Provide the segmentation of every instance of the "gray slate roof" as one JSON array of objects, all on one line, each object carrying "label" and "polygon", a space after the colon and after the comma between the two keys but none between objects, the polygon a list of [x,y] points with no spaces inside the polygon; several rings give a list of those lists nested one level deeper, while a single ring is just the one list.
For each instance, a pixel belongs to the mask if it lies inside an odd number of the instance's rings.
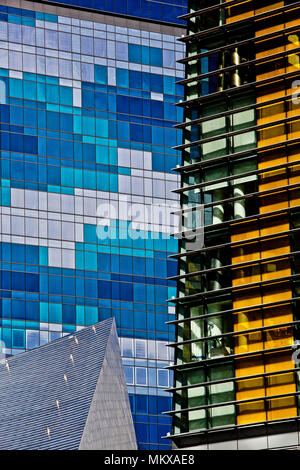
[{"label": "gray slate roof", "polygon": [[[136,449],[136,442],[125,381],[114,319],[111,318],[27,352],[11,357],[0,363],[0,449],[116,449],[121,448]],[[113,430],[110,423],[114,423]]]}]

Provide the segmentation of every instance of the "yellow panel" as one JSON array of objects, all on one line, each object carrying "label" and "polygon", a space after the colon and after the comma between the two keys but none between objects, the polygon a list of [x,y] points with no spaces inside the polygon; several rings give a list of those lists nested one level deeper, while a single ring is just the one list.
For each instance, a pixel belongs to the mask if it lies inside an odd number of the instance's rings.
[{"label": "yellow panel", "polygon": [[253,310],[255,309],[247,311],[239,312],[234,315],[234,331],[236,331],[245,330],[262,326],[262,322],[260,312],[259,310]]},{"label": "yellow panel", "polygon": [[289,207],[288,195],[287,192],[277,192],[276,194],[272,194],[268,196],[264,195],[264,196],[259,197],[260,203],[260,208],[259,212],[262,213],[267,213],[275,211],[284,209],[288,207]]},{"label": "yellow panel", "polygon": [[251,423],[254,423],[267,420],[266,419],[266,413],[264,410],[264,403],[262,402],[251,402],[247,404],[240,405],[236,408],[238,409],[237,414],[237,424],[239,425]]},{"label": "yellow panel", "polygon": [[267,288],[268,287],[264,287],[263,292],[263,303],[279,302],[280,301],[288,300],[292,298],[292,293],[289,285],[286,282],[285,285],[282,282],[276,286],[276,284]]},{"label": "yellow panel", "polygon": [[299,104],[298,104],[295,102],[294,104],[292,100],[287,100],[287,117],[298,116],[299,114]]},{"label": "yellow panel", "polygon": [[264,394],[264,379],[261,377],[257,378],[256,378],[239,381],[237,383],[237,400],[242,400],[250,398],[258,398],[263,396]]},{"label": "yellow panel", "polygon": [[274,375],[267,377],[266,376],[267,387],[266,394],[270,396],[278,394],[287,394],[296,391],[295,385],[293,382],[294,378],[292,373],[285,373],[287,374],[282,374]]},{"label": "yellow panel", "polygon": [[[262,58],[265,57],[269,57],[270,55],[278,53],[284,51],[284,45],[282,42],[280,33],[277,37],[272,38],[271,42],[269,39],[265,40],[257,41],[256,44],[256,59]],[[282,45],[280,45],[276,44],[276,38],[280,38]],[[279,32],[282,33],[282,31]]]},{"label": "yellow panel", "polygon": [[232,248],[232,255],[231,253],[232,264],[243,262],[251,261],[259,259],[260,257],[259,245],[258,242],[252,242],[254,243],[250,243],[242,245],[237,246]]},{"label": "yellow panel", "polygon": [[287,323],[293,321],[293,316],[291,304],[283,304],[283,305],[268,307],[264,309],[264,326],[276,325],[281,324]]},{"label": "yellow panel", "polygon": [[284,102],[278,102],[278,103],[261,107],[257,109],[257,113],[259,117],[260,123],[260,125],[265,123],[269,123],[275,121],[275,122],[281,119],[285,118],[285,107]]},{"label": "yellow panel", "polygon": [[290,191],[290,207],[296,207],[300,205],[300,193],[299,189],[295,189],[295,190]]},{"label": "yellow panel", "polygon": [[295,8],[297,9],[291,9],[287,19],[286,17],[286,21],[285,26],[287,28],[294,26],[298,26],[299,24],[299,8]]},{"label": "yellow panel", "polygon": [[269,405],[271,409],[267,412],[268,420],[285,419],[297,416],[297,406],[295,400],[295,398],[291,397],[289,398],[283,398],[275,400],[270,400]]},{"label": "yellow panel", "polygon": [[[286,94],[285,90],[279,88],[274,86],[274,88],[270,88],[267,90],[264,89],[266,88],[264,87],[260,87],[265,90],[265,92],[266,93],[259,95],[261,96],[257,96],[257,103],[262,103],[273,99],[277,99],[285,96]],[[292,93],[291,91],[290,95]]]},{"label": "yellow panel", "polygon": [[276,170],[271,172],[267,172],[261,175],[259,179],[260,185],[260,189],[261,191],[265,191],[269,189],[282,188],[283,185],[287,185],[288,181],[287,174],[285,169],[279,169],[281,170]]},{"label": "yellow panel", "polygon": [[[233,22],[238,21],[245,18],[252,17],[254,13],[253,11],[252,4],[252,0],[248,0],[246,1],[242,1],[236,5],[235,6],[226,8],[226,23],[229,23]],[[227,0],[225,1],[229,1],[231,0]]]},{"label": "yellow panel", "polygon": [[289,240],[287,236],[282,236],[284,237],[280,237],[266,240],[261,242],[261,259],[266,258],[278,255],[287,254],[285,253],[290,253],[290,249]]},{"label": "yellow panel", "polygon": [[281,214],[280,217],[276,216],[271,216],[267,218],[263,219],[261,219],[263,224],[260,231],[261,236],[270,235],[275,234],[279,232],[283,232],[290,229],[289,225],[288,218],[285,216]]},{"label": "yellow panel", "polygon": [[291,139],[295,139],[300,137],[300,120],[293,120],[288,126],[289,133],[288,134],[288,138]]},{"label": "yellow panel", "polygon": [[[261,356],[255,355],[257,356],[252,356],[249,358],[240,359],[236,360],[236,377],[255,375],[257,374],[264,373],[264,365],[263,360]],[[239,383],[239,381],[236,382]]]},{"label": "yellow panel", "polygon": [[259,231],[257,227],[257,222],[252,220],[249,224],[249,222],[239,223],[233,226],[234,229],[231,238],[231,242],[244,241],[245,239],[249,239],[254,238],[259,236]]},{"label": "yellow panel", "polygon": [[278,58],[277,61],[273,60],[267,61],[265,63],[257,65],[256,79],[257,81],[264,80],[270,78],[279,76],[285,73],[286,71],[284,66],[278,67]]},{"label": "yellow panel", "polygon": [[[246,331],[235,337],[234,353],[238,354],[288,346],[293,343],[293,332],[290,326],[275,327],[278,325],[293,322],[292,305],[285,302],[293,297],[289,281],[276,283],[276,279],[292,275],[290,259],[286,257],[258,264],[255,261],[291,253],[288,235],[275,235],[290,230],[289,218],[287,212],[278,216],[267,215],[258,221],[231,224],[231,242],[242,242],[232,249],[232,264],[254,261],[253,265],[239,268],[232,268],[232,286],[237,287],[248,283],[260,281],[270,281],[269,285],[258,288],[244,288],[232,290],[233,308],[249,307],[263,303],[282,302],[278,305],[234,313],[234,332]],[[267,170],[258,178],[258,191],[281,189],[275,193],[265,194],[259,198],[259,213],[264,214],[300,204],[300,190],[287,192],[286,186],[300,182],[300,165],[295,165],[291,171],[286,169],[266,171],[271,167],[299,160],[300,151],[296,148],[288,153],[283,146],[258,154],[258,168]],[[280,76],[291,71],[300,70],[300,55],[291,51],[300,46],[299,34],[297,32],[282,37],[282,43],[261,40],[256,47],[257,51],[256,58],[266,57],[265,63],[256,65],[256,81],[276,77],[271,84],[257,86],[256,102],[260,103],[294,93],[290,82],[287,86]],[[280,119],[300,115],[300,107],[290,102],[281,102],[257,108],[257,125],[275,124],[257,131],[257,148],[300,137],[300,119],[287,125],[277,124]],[[270,377],[249,379],[236,382],[236,400],[296,392],[296,387],[293,373],[285,373]],[[267,412],[263,402],[252,402],[237,406],[237,424],[243,424],[298,415],[295,401],[293,397],[269,400]],[[269,372],[280,372],[294,367],[289,350],[270,354],[263,358],[260,354],[250,357],[235,360],[235,376],[239,377]],[[262,19],[255,21],[256,37],[275,31],[283,32],[284,28],[289,26],[282,24],[282,14],[274,14],[271,21]],[[232,16],[227,22],[236,21],[241,13],[238,9],[244,8],[244,16],[254,13],[246,10],[245,2],[237,8],[228,10]],[[267,6],[263,6],[255,11],[256,14],[284,6],[284,1],[274,1]],[[291,54],[284,58],[273,60],[267,58],[273,54],[290,49]],[[242,243],[244,240],[267,235],[272,236],[267,241]],[[296,22],[291,13],[286,15],[288,25],[299,24],[299,8]],[[247,333],[248,330],[267,326],[268,330]]]},{"label": "yellow panel", "polygon": [[266,26],[264,26],[264,21],[262,20],[256,20],[256,27],[255,36],[257,37],[265,35],[274,32],[283,30],[283,25],[279,22],[281,18],[281,14],[277,14],[270,17],[273,19],[273,24]]},{"label": "yellow panel", "polygon": [[251,283],[258,282],[261,280],[260,274],[259,265],[252,265],[254,266],[237,269],[233,269],[232,272],[232,284],[233,286],[237,286]]},{"label": "yellow panel", "polygon": [[284,1],[273,1],[272,4],[258,8],[255,9],[255,14],[259,14],[265,12],[270,11],[274,9],[279,8],[283,6],[284,6]]},{"label": "yellow panel", "polygon": [[[262,263],[262,279],[263,281],[268,280],[270,280],[287,276],[290,276],[291,274],[290,262],[289,258],[285,258],[287,259],[282,259],[275,261],[276,260],[265,263]],[[277,287],[276,284],[275,287]]]},{"label": "yellow panel", "polygon": [[245,288],[239,291],[237,290],[233,291],[234,304],[234,308],[237,308],[250,307],[261,303],[261,299],[260,290],[256,288]]},{"label": "yellow panel", "polygon": [[300,165],[295,165],[291,167],[290,166],[289,175],[289,183],[291,184],[295,184],[300,182]]},{"label": "yellow panel", "polygon": [[265,333],[265,348],[268,349],[278,348],[291,345],[293,344],[293,335],[292,328],[290,327],[283,327],[281,328],[275,328],[271,330],[267,330]]},{"label": "yellow panel", "polygon": [[282,352],[279,354],[271,354],[266,355],[265,364],[266,373],[267,372],[276,372],[293,369],[294,368],[294,364],[292,361],[290,351],[285,351],[287,352]]}]

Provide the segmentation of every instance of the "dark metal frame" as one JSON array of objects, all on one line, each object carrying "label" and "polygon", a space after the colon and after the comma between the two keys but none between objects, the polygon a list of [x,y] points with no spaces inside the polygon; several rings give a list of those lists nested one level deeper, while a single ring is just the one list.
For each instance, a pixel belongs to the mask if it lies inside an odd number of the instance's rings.
[{"label": "dark metal frame", "polygon": [[226,73],[234,70],[238,70],[241,68],[247,67],[251,65],[255,65],[266,62],[270,62],[278,58],[284,58],[295,53],[299,53],[300,49],[299,47],[295,47],[295,48],[284,51],[279,52],[268,56],[246,61],[239,64],[233,65],[197,75],[197,76],[178,81],[176,84],[183,85],[190,84],[188,83],[198,82],[206,78],[217,75]]},{"label": "dark metal frame", "polygon": [[184,252],[170,255],[167,257],[172,258],[180,258],[185,257],[194,256],[203,252],[213,250],[229,247],[238,246],[242,244],[245,244],[262,240],[266,240],[271,237],[272,238],[278,237],[279,238],[298,232],[300,228],[296,228],[287,231],[274,233],[260,236],[249,239],[246,239],[238,241],[226,243],[219,245],[205,247],[197,250]]},{"label": "dark metal frame", "polygon": [[[261,332],[278,329],[282,327],[294,326],[300,323],[300,320],[295,320],[295,321],[277,324],[265,326],[244,330],[233,331],[217,335],[211,336],[200,337],[200,338],[181,341],[170,343],[167,344],[168,347],[175,347],[190,344],[194,344],[200,342],[204,342],[213,340],[219,338],[224,338],[229,337],[229,338],[242,335],[250,334],[256,332]],[[225,359],[229,356],[223,356]]]},{"label": "dark metal frame", "polygon": [[[195,98],[186,99],[176,105],[186,109],[201,108],[202,103],[205,104],[214,100],[217,106],[219,98],[222,103],[246,90],[256,91],[259,86],[263,89],[279,82],[283,86],[290,87],[291,80],[298,78],[300,74],[298,70],[241,85]],[[223,163],[228,164],[242,157],[257,157],[271,151],[288,151],[299,147],[300,137],[217,157],[177,167],[176,171],[186,174]],[[184,305],[191,305],[227,294],[253,289],[261,290],[264,286],[287,285],[293,290],[294,280],[300,279],[300,273],[287,276],[253,282],[169,299],[168,302]],[[265,358],[294,350],[292,345],[279,347],[214,357],[170,365],[166,369],[180,371],[193,370],[219,364],[231,364],[240,359],[261,356],[265,362]],[[252,26],[259,20],[267,18],[283,19],[286,15],[278,15],[300,7],[300,1],[258,14],[253,9],[253,16],[187,35],[179,39],[183,42],[196,41],[215,33],[228,33],[246,24]],[[286,56],[298,53],[300,47],[211,71],[181,80],[177,83],[185,86],[191,83],[196,85],[205,78],[223,74],[239,69],[279,59],[283,61]],[[284,170],[288,178],[290,168],[296,168],[300,164],[298,160],[233,175],[176,189],[175,193],[183,194],[193,189],[205,188],[218,183],[226,183],[248,176],[265,175],[277,170]],[[184,58],[180,62],[186,64],[222,51],[226,51],[239,46],[250,45],[278,37],[285,43],[287,34],[292,31],[299,31],[300,27],[296,25],[283,30],[245,39]],[[205,335],[199,338],[169,343],[169,347],[178,347],[201,342],[202,344],[218,338],[232,338],[260,331],[265,338],[265,332],[299,325],[300,321],[295,316],[293,321],[243,330],[224,333],[212,336]],[[280,120],[252,126],[173,147],[177,150],[184,150],[217,140],[225,139],[248,132],[253,132],[281,125],[285,126],[286,132],[288,124],[300,120],[300,116],[291,116]],[[229,315],[233,312],[254,312],[274,306],[283,307],[289,305],[292,313],[296,302],[300,301],[300,296],[289,299],[271,302],[185,318],[177,318],[167,323],[176,326],[197,320],[203,320],[216,315]],[[229,117],[243,111],[252,110],[256,111],[264,106],[283,103],[286,111],[288,102],[294,94],[261,102],[229,110],[229,103],[225,111],[178,124],[174,127],[183,129],[222,117]],[[229,220],[206,226],[203,231],[208,234],[223,228],[237,227],[239,225],[286,215],[291,219],[291,214],[299,211],[299,205],[252,215],[242,218]],[[179,415],[190,411],[203,410],[230,405],[238,406],[245,403],[264,402],[265,412],[269,401],[292,396],[298,405],[300,390],[295,392],[229,401],[178,409],[164,413],[171,415]],[[196,384],[170,388],[168,392],[179,392],[203,386],[206,392],[211,385],[232,382],[236,385],[239,381],[263,378],[265,386],[267,378],[276,375],[294,374],[295,378],[299,375],[300,367],[296,368],[239,377],[228,377],[224,379],[208,381]],[[300,254],[300,250],[290,253],[213,268],[172,276],[171,280],[187,279],[213,272],[217,272],[286,259],[292,259]],[[170,258],[180,258],[193,256],[216,249],[243,245],[247,243],[285,237],[290,240],[291,236],[299,232],[300,228],[295,228],[286,231],[269,234],[249,239],[236,241],[189,251],[170,256]],[[229,425],[211,428],[206,422],[207,429],[168,436],[178,441],[221,431],[242,429],[247,427],[256,428],[260,425],[270,426],[274,423],[299,422],[298,418],[261,421],[247,425]],[[299,187],[299,182],[277,188],[254,192],[201,205],[206,208],[254,197],[266,196],[283,192],[290,196],[290,191]],[[216,10],[227,9],[240,3],[240,0],[233,0],[206,8],[180,17],[188,20]],[[196,206],[179,211],[180,214],[195,210]],[[185,234],[197,234],[200,230],[186,230]]]},{"label": "dark metal frame", "polygon": [[213,358],[208,358],[190,362],[186,363],[177,364],[166,366],[165,369],[174,370],[178,369],[179,370],[184,368],[188,369],[201,366],[205,364],[218,364],[216,363],[237,359],[241,359],[246,357],[269,354],[274,353],[274,354],[283,352],[284,351],[289,351],[293,350],[293,345],[288,345],[282,347],[257,350],[249,352],[236,354],[230,354],[226,356],[220,356]]},{"label": "dark metal frame", "polygon": [[[212,158],[193,163],[188,165],[184,165],[175,169],[175,170],[180,171],[196,170],[196,169],[220,163],[226,160],[231,161],[238,158],[249,155],[254,155],[273,150],[281,148],[287,148],[288,146],[295,145],[300,143],[300,137],[295,139],[285,140],[264,146],[260,147],[256,147],[238,152],[225,155],[221,157]],[[297,163],[297,160],[292,163]],[[265,170],[268,171],[267,167]]]},{"label": "dark metal frame", "polygon": [[[298,1],[292,4],[270,10],[266,12],[260,13],[244,19],[238,20],[234,22],[207,29],[203,31],[184,36],[178,39],[183,42],[185,42],[210,34],[224,30],[226,31],[240,24],[247,22],[253,22],[258,20],[263,19],[278,13],[283,13],[288,10],[292,10],[292,9],[300,6],[300,2]],[[205,13],[205,10],[208,12],[214,9],[220,9],[225,7],[230,6],[228,2],[214,6],[217,8],[210,7],[194,12],[193,16],[195,17]]]},{"label": "dark metal frame", "polygon": [[296,301],[300,300],[300,296],[289,299],[272,302],[258,304],[249,306],[249,307],[234,308],[226,310],[211,313],[207,314],[199,315],[191,317],[187,317],[166,322],[168,324],[172,324],[177,325],[181,323],[193,321],[194,320],[205,319],[222,315],[226,315],[235,312],[235,313],[244,312],[248,312],[252,310],[255,311],[259,310],[263,310],[266,308],[273,306],[277,307],[283,306],[287,304],[292,304]]},{"label": "dark metal frame", "polygon": [[187,295],[175,298],[168,299],[167,302],[176,303],[183,303],[192,301],[196,299],[212,295],[218,295],[223,293],[235,291],[237,292],[244,289],[249,288],[253,288],[269,284],[275,284],[279,282],[290,282],[300,277],[300,273],[292,275],[278,278],[264,280],[251,283],[241,284],[236,286],[232,286],[216,290],[206,291],[202,291],[195,294]]},{"label": "dark metal frame", "polygon": [[[205,52],[189,56],[182,59],[178,60],[178,62],[183,64],[190,61],[200,59],[216,53],[225,51],[229,49],[248,44],[259,42],[270,39],[277,36],[283,36],[288,33],[292,32],[295,30],[299,30],[299,25],[295,26],[292,26],[288,28],[284,29],[284,31],[278,31],[265,34],[260,36],[254,37],[233,43],[213,49],[209,50]],[[239,4],[241,0],[238,1]]]},{"label": "dark metal frame", "polygon": [[295,166],[299,166],[299,172],[300,170],[300,161],[291,161],[282,164],[264,168],[252,170],[248,172],[233,174],[229,175],[229,176],[192,185],[172,190],[172,192],[177,193],[183,193],[195,189],[199,189],[204,187],[213,185],[225,182],[229,182],[232,180],[243,178],[247,176],[253,176],[270,173],[281,169],[285,169],[289,170],[289,168]]}]

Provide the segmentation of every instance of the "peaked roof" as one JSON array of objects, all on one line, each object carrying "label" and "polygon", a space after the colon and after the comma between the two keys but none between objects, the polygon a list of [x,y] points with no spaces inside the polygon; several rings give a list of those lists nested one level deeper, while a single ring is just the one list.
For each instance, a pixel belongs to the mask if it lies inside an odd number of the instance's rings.
[{"label": "peaked roof", "polygon": [[[128,422],[120,422],[120,426],[129,426],[130,443],[135,441],[132,421],[122,366],[114,318],[110,318],[37,348],[9,358],[0,362],[0,449],[79,449],[84,431],[86,435],[91,433],[85,429],[87,421],[93,423],[92,432],[99,437],[89,442],[99,448],[104,448],[99,439],[101,435],[101,409],[96,421],[89,414],[93,402],[93,414],[102,406],[98,399],[94,400],[96,389],[98,394],[104,379],[102,369],[108,349],[113,349],[109,354],[114,354],[115,372],[109,372],[116,376],[114,387],[121,390],[122,414],[126,415]],[[113,431],[118,435],[118,428]]]}]

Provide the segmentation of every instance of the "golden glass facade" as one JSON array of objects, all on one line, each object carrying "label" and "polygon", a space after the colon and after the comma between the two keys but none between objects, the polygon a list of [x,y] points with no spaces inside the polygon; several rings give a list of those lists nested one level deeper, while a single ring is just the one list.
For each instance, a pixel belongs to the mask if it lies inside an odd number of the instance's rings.
[{"label": "golden glass facade", "polygon": [[[230,429],[238,440],[243,429],[251,429],[259,435],[267,435],[269,427],[288,422],[298,426],[299,404],[299,364],[293,361],[292,355],[299,336],[300,218],[300,101],[298,97],[300,78],[300,2],[289,1],[249,0],[205,1],[189,1],[189,12],[186,16],[188,34],[180,40],[186,43],[186,79],[180,82],[185,85],[185,100],[177,105],[184,108],[184,122],[177,126],[183,129],[183,144],[175,148],[183,150],[182,166],[176,169],[181,174],[182,184],[179,190],[183,219],[192,214],[189,225],[183,223],[180,254],[174,256],[179,260],[177,299],[171,299],[177,306],[177,341],[172,345],[176,351],[174,392],[173,426],[173,442],[179,446],[207,442],[214,431],[225,432]],[[204,215],[200,227],[197,215],[201,210]]]}]

